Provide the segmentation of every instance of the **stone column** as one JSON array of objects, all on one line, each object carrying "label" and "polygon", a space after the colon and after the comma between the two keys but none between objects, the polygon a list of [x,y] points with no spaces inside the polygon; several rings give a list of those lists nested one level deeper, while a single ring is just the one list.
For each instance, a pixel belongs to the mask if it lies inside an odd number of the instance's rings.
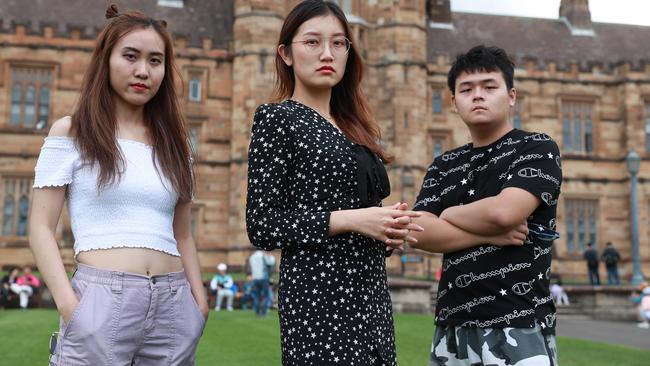
[{"label": "stone column", "polygon": [[385,0],[378,0],[373,9],[369,9],[369,21],[376,25],[369,30],[366,50],[368,71],[367,75],[366,88],[371,105],[382,131],[382,138],[390,153],[395,155],[396,159],[389,167],[393,195],[385,202],[390,203],[400,200],[412,203],[418,191],[413,186],[418,187],[421,174],[417,172],[424,169],[428,161],[426,124],[430,120],[427,111],[427,25],[426,5],[424,0],[413,0],[396,2]]},{"label": "stone column", "polygon": [[228,262],[241,264],[249,253],[236,250],[240,248],[248,248],[249,243],[246,232],[245,221],[245,208],[247,181],[247,157],[252,121],[256,107],[260,104],[269,102],[274,80],[274,61],[276,44],[282,24],[287,1],[283,0],[236,0],[234,7],[234,29],[232,85],[233,85],[232,102],[231,166],[230,171],[229,232],[227,243],[229,251]]}]

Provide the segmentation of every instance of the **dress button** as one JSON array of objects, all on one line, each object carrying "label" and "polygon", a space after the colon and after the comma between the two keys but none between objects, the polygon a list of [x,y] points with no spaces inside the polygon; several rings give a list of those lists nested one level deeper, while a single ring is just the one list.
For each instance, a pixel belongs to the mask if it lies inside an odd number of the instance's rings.
[{"label": "dress button", "polygon": [[151,280],[153,284],[156,284],[156,278],[154,277],[152,277]]}]

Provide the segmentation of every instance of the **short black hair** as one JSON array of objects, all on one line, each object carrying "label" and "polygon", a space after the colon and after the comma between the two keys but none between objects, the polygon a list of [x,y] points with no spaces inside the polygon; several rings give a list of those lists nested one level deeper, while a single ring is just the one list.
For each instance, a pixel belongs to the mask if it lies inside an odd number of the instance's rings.
[{"label": "short black hair", "polygon": [[514,87],[514,63],[503,49],[493,46],[487,47],[483,45],[479,45],[472,48],[466,53],[457,56],[448,74],[448,86],[452,94],[455,94],[455,82],[459,75],[464,72],[470,73],[488,71],[486,72],[501,71],[508,89],[509,90]]}]

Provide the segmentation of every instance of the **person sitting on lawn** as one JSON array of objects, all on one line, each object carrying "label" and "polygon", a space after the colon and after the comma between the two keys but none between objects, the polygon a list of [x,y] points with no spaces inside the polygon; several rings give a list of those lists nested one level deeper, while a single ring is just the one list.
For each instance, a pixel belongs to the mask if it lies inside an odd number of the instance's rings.
[{"label": "person sitting on lawn", "polygon": [[29,299],[33,294],[37,292],[40,285],[40,280],[35,276],[31,272],[31,267],[25,266],[20,277],[16,278],[15,283],[10,285],[11,289],[14,293],[18,294],[20,298],[20,307],[25,310],[28,306]]},{"label": "person sitting on lawn", "polygon": [[552,295],[556,305],[570,305],[570,303],[567,295],[563,287],[562,286],[562,281],[558,280],[556,283],[551,286],[550,291]]},{"label": "person sitting on lawn", "polygon": [[22,271],[22,275],[16,280],[17,283],[22,284],[29,285],[33,290],[36,293],[40,287],[41,282],[39,278],[33,274],[30,266],[25,266]]},{"label": "person sitting on lawn", "polygon": [[217,267],[218,272],[212,279],[210,284],[210,288],[213,293],[216,293],[217,298],[216,300],[215,311],[219,311],[224,297],[227,299],[227,310],[232,312],[233,308],[233,300],[235,292],[233,286],[234,286],[234,282],[232,278],[229,274],[226,274],[227,269],[227,265],[224,263],[219,263]]},{"label": "person sitting on lawn", "polygon": [[5,303],[9,300],[12,292],[11,286],[15,283],[20,273],[18,268],[15,267],[10,269],[8,273],[3,277],[1,281],[0,294],[0,302]]},{"label": "person sitting on lawn", "polygon": [[650,328],[650,286],[645,282],[640,285],[638,289],[639,293],[633,293],[631,297],[632,301],[637,304],[638,314],[638,319],[641,321],[636,325],[640,328],[644,328],[646,329]]}]

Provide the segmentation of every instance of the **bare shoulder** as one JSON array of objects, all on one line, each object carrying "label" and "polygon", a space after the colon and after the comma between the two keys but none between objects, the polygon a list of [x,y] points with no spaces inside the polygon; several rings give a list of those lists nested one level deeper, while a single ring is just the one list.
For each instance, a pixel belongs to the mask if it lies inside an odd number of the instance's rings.
[{"label": "bare shoulder", "polygon": [[48,136],[64,136],[68,137],[70,133],[71,125],[71,116],[66,116],[55,121],[50,129]]}]

